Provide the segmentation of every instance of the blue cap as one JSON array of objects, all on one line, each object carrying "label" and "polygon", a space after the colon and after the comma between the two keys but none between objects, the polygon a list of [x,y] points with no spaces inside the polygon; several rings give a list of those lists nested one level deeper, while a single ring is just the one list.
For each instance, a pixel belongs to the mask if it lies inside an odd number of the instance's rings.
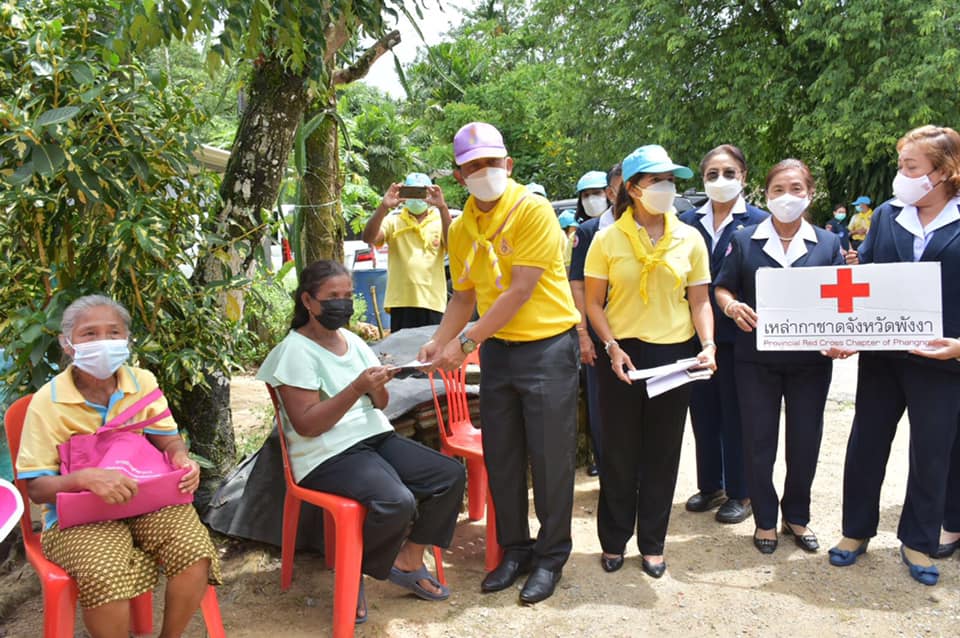
[{"label": "blue cap", "polygon": [[565,229],[571,226],[576,227],[580,227],[575,217],[575,211],[567,209],[559,213],[558,220],[562,229]]},{"label": "blue cap", "polygon": [[582,176],[578,181],[576,187],[577,193],[590,189],[602,189],[608,186],[606,173],[599,171],[589,171]]},{"label": "blue cap", "polygon": [[623,181],[626,182],[638,173],[657,173],[672,172],[677,178],[688,179],[693,176],[693,172],[690,168],[673,163],[666,151],[659,145],[646,145],[638,148],[628,155],[622,162],[622,173]]},{"label": "blue cap", "polygon": [[855,205],[860,205],[862,204],[867,205],[871,204],[871,198],[867,196],[860,196],[850,204]]},{"label": "blue cap", "polygon": [[404,182],[404,186],[431,186],[432,182],[428,175],[415,172],[408,174]]},{"label": "blue cap", "polygon": [[532,182],[526,185],[527,191],[546,197],[546,192],[544,187],[540,183]]}]

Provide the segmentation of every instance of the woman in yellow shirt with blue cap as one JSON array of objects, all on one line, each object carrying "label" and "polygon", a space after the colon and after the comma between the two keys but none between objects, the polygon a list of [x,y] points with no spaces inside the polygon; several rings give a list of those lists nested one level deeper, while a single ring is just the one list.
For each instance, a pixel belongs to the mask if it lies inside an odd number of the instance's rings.
[{"label": "woman in yellow shirt with blue cap", "polygon": [[625,545],[635,530],[644,572],[657,579],[665,573],[664,544],[678,470],[684,423],[690,397],[689,383],[650,399],[643,383],[631,383],[628,370],[653,367],[696,355],[701,366],[715,370],[714,321],[707,288],[710,282],[709,257],[704,240],[696,230],[678,220],[672,205],[676,193],[675,178],[692,178],[692,170],[674,163],[662,147],[650,144],[637,149],[622,161],[623,183],[613,209],[617,221],[597,234],[587,254],[585,269],[586,306],[589,320],[605,346],[596,363],[603,425],[598,530],[603,552],[600,563],[606,572],[616,571],[623,565]]}]

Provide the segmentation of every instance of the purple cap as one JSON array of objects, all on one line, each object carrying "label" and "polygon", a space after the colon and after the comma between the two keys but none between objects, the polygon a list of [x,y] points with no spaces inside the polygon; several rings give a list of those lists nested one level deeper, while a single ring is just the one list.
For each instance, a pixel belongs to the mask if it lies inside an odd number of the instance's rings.
[{"label": "purple cap", "polygon": [[482,122],[472,122],[463,126],[456,134],[453,142],[455,161],[457,165],[462,165],[474,159],[481,158],[503,158],[507,156],[507,151],[505,147],[501,133],[492,125]]}]

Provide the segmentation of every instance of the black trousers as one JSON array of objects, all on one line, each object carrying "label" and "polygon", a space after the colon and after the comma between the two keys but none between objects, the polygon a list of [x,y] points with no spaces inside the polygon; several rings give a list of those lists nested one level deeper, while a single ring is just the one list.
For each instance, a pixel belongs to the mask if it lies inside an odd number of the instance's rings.
[{"label": "black trousers", "polygon": [[[589,430],[594,462],[599,466],[602,453],[602,418],[601,414],[596,366],[597,362],[592,365],[583,365],[584,372]],[[602,351],[602,345],[595,344],[597,352]]]},{"label": "black trousers", "polygon": [[[645,555],[661,555],[663,551],[678,471],[685,418],[692,386],[687,384],[652,399],[648,397],[643,380],[628,384],[615,377],[609,357],[601,350],[596,361],[603,426],[598,517],[598,533],[603,551],[612,554],[621,554],[635,530],[639,551]],[[637,369],[664,364],[695,355],[698,350],[693,340],[677,344],[649,344],[636,339],[626,339],[618,341]]]},{"label": "black trousers", "polygon": [[816,470],[823,430],[823,415],[832,374],[832,361],[824,357],[824,363],[809,365],[760,363],[736,360],[735,369],[743,426],[744,455],[748,488],[756,526],[761,529],[776,528],[778,516],[778,499],[773,480],[773,470],[777,455],[781,401],[785,403],[785,458],[787,469],[782,498],[780,503],[785,521],[806,527],[810,519],[810,493]]},{"label": "black trousers", "polygon": [[441,322],[443,314],[440,312],[426,308],[412,307],[395,307],[389,309],[390,321],[390,329],[392,333],[407,328],[414,328],[429,325],[437,325]]},{"label": "black trousers", "polygon": [[331,493],[357,500],[367,508],[363,531],[364,546],[362,572],[379,579],[386,579],[404,541],[408,538],[414,543],[446,547],[450,545],[459,513],[465,485],[465,470],[459,462],[411,440],[390,432],[366,439],[320,464],[298,483],[303,487]]},{"label": "black trousers", "polygon": [[959,428],[953,444],[947,483],[945,511],[943,525],[944,529],[951,532],[960,532],[960,430]]},{"label": "black trousers", "polygon": [[[511,343],[489,338],[481,347],[480,411],[485,464],[496,516],[498,542],[509,557],[524,560],[532,554],[536,566],[556,572],[563,567],[572,549],[571,527],[573,504],[577,424],[579,347],[576,332],[572,329],[551,338],[531,342]],[[532,471],[535,511],[541,527],[535,542],[531,537],[528,520],[527,464]]]},{"label": "black trousers", "polygon": [[898,529],[898,537],[908,548],[927,553],[935,552],[939,544],[939,531],[944,518],[952,453],[960,418],[960,375],[935,368],[912,359],[862,352],[859,356],[855,415],[847,449],[844,471],[843,506],[843,535],[852,538],[870,538],[876,534],[879,521],[880,494],[891,446],[899,420],[906,409],[909,419],[910,435],[909,470],[906,493]]},{"label": "black trousers", "polygon": [[734,368],[733,343],[719,343],[716,352],[717,371],[710,380],[693,384],[690,405],[690,416],[696,443],[698,490],[708,494],[724,488],[729,497],[740,500],[748,497],[743,459],[743,443],[741,417]]}]

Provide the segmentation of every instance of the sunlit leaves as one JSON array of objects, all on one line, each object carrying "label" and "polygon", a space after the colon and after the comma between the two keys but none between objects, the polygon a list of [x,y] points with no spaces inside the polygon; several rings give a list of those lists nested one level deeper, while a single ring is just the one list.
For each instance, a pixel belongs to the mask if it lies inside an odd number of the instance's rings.
[{"label": "sunlit leaves", "polygon": [[[60,356],[55,337],[64,307],[79,295],[97,291],[113,296],[130,308],[138,362],[157,371],[169,394],[203,381],[211,370],[228,371],[233,365],[233,347],[244,330],[226,320],[216,297],[203,287],[194,287],[186,275],[216,224],[209,214],[217,186],[207,174],[191,172],[193,135],[203,123],[203,113],[194,107],[193,87],[163,82],[162,74],[151,77],[132,57],[122,60],[97,31],[109,27],[102,21],[116,18],[109,10],[127,5],[100,0],[79,0],[67,4],[53,0],[34,0],[0,7],[6,20],[0,21],[0,151],[0,251],[5,257],[0,267],[0,342],[17,363],[8,381],[20,389],[36,388],[47,380]],[[244,280],[229,280],[221,289],[246,285]]]},{"label": "sunlit leaves", "polygon": [[67,106],[69,107],[54,108],[44,112],[37,117],[36,124],[39,127],[57,124],[71,120],[81,109],[75,106]]}]

